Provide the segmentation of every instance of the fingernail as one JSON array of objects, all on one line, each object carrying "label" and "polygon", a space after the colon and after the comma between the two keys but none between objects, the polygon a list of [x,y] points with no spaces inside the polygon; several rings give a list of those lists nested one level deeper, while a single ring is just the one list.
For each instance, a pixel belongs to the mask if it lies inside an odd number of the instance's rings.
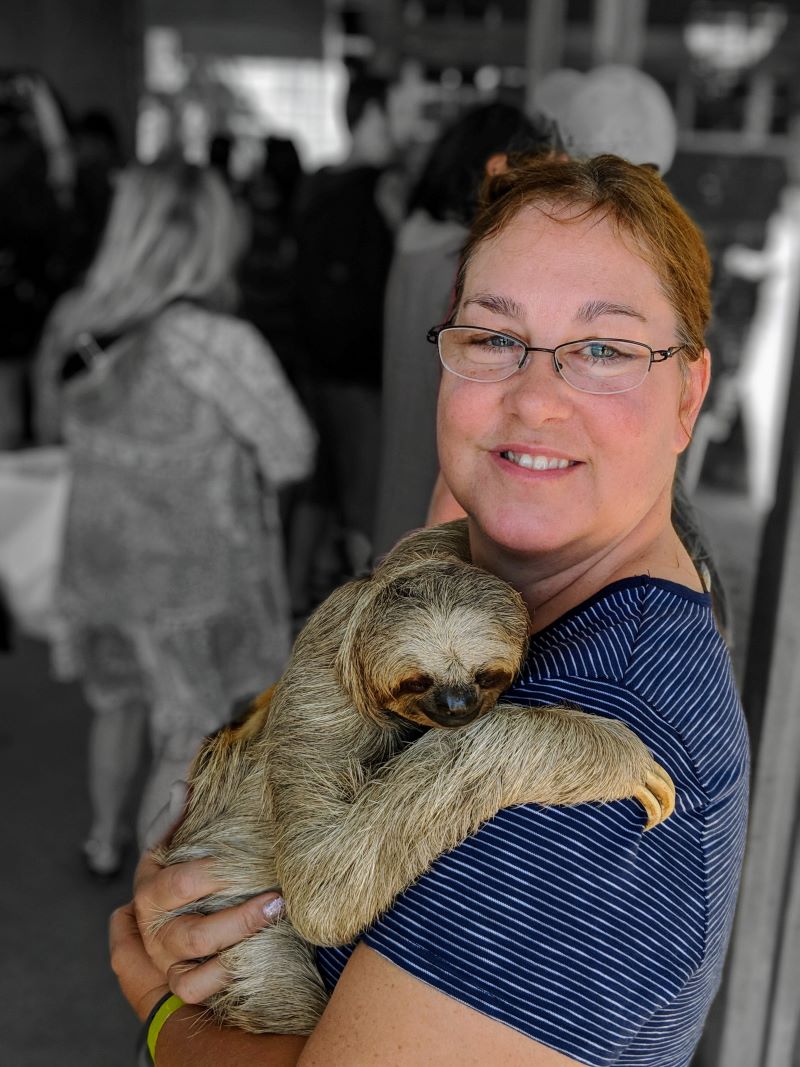
[{"label": "fingernail", "polygon": [[284,907],[284,901],[282,897],[278,896],[263,905],[262,911],[264,915],[268,920],[273,921],[279,918],[283,911]]}]

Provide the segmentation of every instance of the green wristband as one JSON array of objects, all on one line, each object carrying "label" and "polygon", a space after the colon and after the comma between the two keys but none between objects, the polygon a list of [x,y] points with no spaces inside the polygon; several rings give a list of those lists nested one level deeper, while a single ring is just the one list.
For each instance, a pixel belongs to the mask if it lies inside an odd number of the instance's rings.
[{"label": "green wristband", "polygon": [[151,1059],[155,1065],[155,1052],[157,1039],[164,1024],[171,1015],[185,1004],[176,994],[169,993],[160,1000],[151,1013],[146,1027],[146,1040]]}]

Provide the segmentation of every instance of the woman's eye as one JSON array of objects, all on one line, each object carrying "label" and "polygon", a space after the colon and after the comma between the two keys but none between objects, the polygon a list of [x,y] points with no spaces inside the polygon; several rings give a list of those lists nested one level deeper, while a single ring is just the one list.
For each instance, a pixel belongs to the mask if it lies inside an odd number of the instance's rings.
[{"label": "woman's eye", "polygon": [[591,359],[604,360],[614,359],[622,355],[618,350],[607,344],[602,342],[592,342],[584,347],[583,354]]},{"label": "woman's eye", "polygon": [[500,334],[476,334],[470,338],[469,343],[473,346],[482,347],[495,350],[515,350],[518,346],[518,342],[514,341],[513,339]]}]

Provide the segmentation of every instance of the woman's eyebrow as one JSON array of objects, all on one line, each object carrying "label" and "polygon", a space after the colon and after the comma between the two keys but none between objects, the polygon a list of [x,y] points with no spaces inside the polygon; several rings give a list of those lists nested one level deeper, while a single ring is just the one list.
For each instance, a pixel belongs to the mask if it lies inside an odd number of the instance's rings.
[{"label": "woman's eyebrow", "polygon": [[477,293],[464,301],[462,306],[476,305],[492,312],[512,318],[520,319],[524,318],[524,312],[520,304],[510,297],[489,293]]},{"label": "woman's eyebrow", "polygon": [[647,321],[645,316],[635,309],[627,305],[601,300],[591,300],[584,303],[578,310],[576,318],[588,323],[595,319],[605,315],[620,315],[635,318],[643,322]]}]

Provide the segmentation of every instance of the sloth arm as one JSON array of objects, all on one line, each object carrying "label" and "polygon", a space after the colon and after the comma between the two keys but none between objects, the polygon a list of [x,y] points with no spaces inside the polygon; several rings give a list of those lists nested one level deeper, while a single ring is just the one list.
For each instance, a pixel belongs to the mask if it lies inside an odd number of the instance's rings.
[{"label": "sloth arm", "polygon": [[651,823],[669,815],[674,797],[673,787],[642,742],[623,723],[567,708],[499,705],[490,715],[458,730],[431,730],[389,760],[369,780],[350,802],[312,804],[282,811],[276,845],[278,873],[292,923],[305,939],[320,946],[349,943],[389,907],[396,896],[425,872],[439,855],[454,848],[502,808],[524,803],[561,804],[616,800],[635,795],[650,809]]}]

